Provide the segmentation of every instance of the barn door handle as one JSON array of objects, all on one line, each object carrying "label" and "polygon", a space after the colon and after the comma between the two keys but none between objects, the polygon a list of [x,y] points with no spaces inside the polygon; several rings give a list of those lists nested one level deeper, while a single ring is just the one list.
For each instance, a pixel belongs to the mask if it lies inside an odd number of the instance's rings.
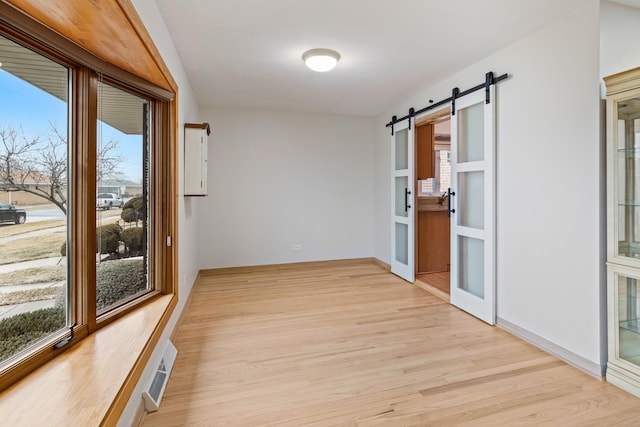
[{"label": "barn door handle", "polygon": [[452,209],[451,206],[451,198],[453,195],[454,197],[456,193],[451,191],[451,188],[448,188],[447,193],[447,203],[448,217],[452,216],[450,215],[454,213],[455,213],[455,209]]},{"label": "barn door handle", "polygon": [[408,188],[405,188],[405,212],[407,212],[410,207],[411,209],[411,205],[408,204],[408,200],[409,196],[411,193],[412,192],[408,191]]}]

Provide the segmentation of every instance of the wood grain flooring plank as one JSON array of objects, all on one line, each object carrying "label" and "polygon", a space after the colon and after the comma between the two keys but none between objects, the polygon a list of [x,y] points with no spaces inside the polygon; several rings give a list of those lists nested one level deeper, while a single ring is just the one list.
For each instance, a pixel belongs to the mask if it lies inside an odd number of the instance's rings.
[{"label": "wood grain flooring plank", "polygon": [[498,328],[491,327],[416,286],[409,285],[369,259],[202,271],[174,341],[179,352],[159,411],[145,416],[144,427],[191,426],[440,426],[457,425],[484,426],[551,425],[640,426],[640,399],[590,376]]}]

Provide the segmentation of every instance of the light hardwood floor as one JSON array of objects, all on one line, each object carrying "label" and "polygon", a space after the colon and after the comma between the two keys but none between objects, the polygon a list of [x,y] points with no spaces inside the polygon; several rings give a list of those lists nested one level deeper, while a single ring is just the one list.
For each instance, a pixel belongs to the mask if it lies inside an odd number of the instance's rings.
[{"label": "light hardwood floor", "polygon": [[428,291],[440,297],[446,301],[450,301],[450,274],[447,270],[446,272],[428,273],[420,274],[416,275],[416,284]]},{"label": "light hardwood floor", "polygon": [[613,386],[592,377],[496,327],[489,326],[419,288],[403,282],[370,260],[202,272],[175,341],[179,353],[159,411],[146,416],[143,426],[249,426],[268,425],[299,426],[366,425],[402,426],[451,425],[487,426],[508,425],[609,426],[640,426],[640,400]]}]

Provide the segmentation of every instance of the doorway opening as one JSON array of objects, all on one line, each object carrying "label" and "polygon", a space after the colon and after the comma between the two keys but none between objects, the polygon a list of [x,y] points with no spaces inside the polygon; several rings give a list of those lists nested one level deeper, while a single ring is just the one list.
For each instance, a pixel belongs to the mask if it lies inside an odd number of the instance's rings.
[{"label": "doorway opening", "polygon": [[449,207],[450,202],[448,192],[451,185],[451,121],[450,110],[447,108],[416,121],[415,142],[415,193],[416,197],[415,230],[415,270],[416,284],[448,301],[450,293],[451,247]]}]

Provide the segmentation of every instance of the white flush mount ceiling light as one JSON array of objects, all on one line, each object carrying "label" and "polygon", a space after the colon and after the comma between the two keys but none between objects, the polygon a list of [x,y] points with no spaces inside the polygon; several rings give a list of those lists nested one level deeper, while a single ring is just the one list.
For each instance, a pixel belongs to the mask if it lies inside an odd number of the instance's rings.
[{"label": "white flush mount ceiling light", "polygon": [[302,58],[306,65],[312,70],[319,72],[324,72],[332,70],[337,64],[340,58],[340,54],[333,50],[321,48],[309,50],[302,54]]}]

